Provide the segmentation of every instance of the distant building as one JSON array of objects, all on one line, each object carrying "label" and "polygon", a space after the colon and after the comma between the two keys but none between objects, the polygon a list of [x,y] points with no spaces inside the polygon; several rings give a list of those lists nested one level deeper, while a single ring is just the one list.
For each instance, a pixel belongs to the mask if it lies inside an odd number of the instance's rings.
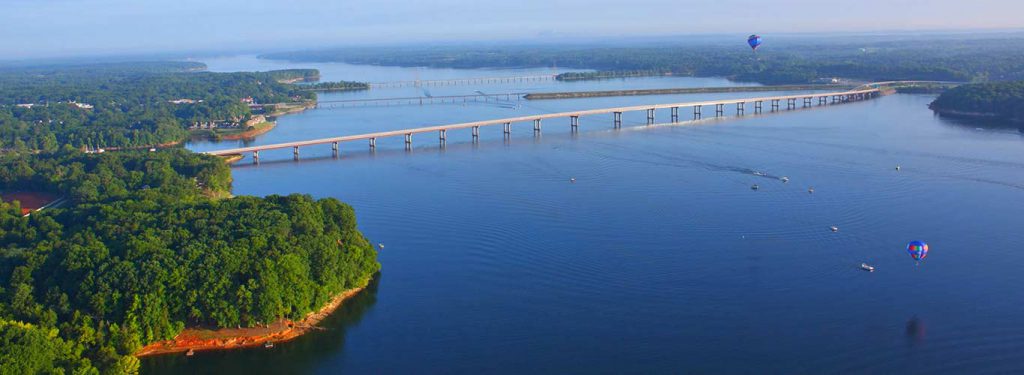
[{"label": "distant building", "polygon": [[84,109],[92,109],[95,107],[91,104],[79,103],[73,100],[68,102],[68,103],[77,107],[77,108]]},{"label": "distant building", "polygon": [[183,98],[181,99],[170,100],[167,102],[174,104],[193,104],[197,102],[197,101],[192,99]]},{"label": "distant building", "polygon": [[31,108],[35,106],[37,104],[31,103],[27,103],[23,104],[16,104],[16,107],[23,108]]},{"label": "distant building", "polygon": [[266,122],[266,120],[265,116],[261,115],[255,115],[245,122],[246,127],[247,126],[254,126],[261,123]]},{"label": "distant building", "polygon": [[241,99],[241,102],[251,105],[256,104],[256,103],[255,99],[250,96],[248,96],[246,97]]}]

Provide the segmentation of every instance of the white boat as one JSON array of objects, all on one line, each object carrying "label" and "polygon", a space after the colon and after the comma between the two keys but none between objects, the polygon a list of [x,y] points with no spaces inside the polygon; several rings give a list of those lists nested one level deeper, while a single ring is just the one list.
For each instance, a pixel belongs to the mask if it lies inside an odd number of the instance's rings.
[{"label": "white boat", "polygon": [[269,342],[265,342],[264,347],[265,348],[273,348],[274,346],[273,342],[267,341]]},{"label": "white boat", "polygon": [[836,226],[831,226],[830,228],[832,232],[838,232],[839,228]]},{"label": "white boat", "polygon": [[808,189],[808,193],[814,193],[814,189],[815,188],[811,187]]},{"label": "white boat", "polygon": [[785,176],[784,176],[780,178],[781,181],[785,183],[788,183],[789,182],[789,178]]},{"label": "white boat", "polygon": [[384,249],[384,244],[382,243],[378,243],[378,248],[382,250]]},{"label": "white boat", "polygon": [[754,190],[758,190],[759,188],[760,187],[756,184],[755,184],[751,186],[751,189]]},{"label": "white boat", "polygon": [[189,349],[186,353],[185,355],[188,356],[193,356],[194,354],[195,353],[193,349]]},{"label": "white boat", "polygon": [[869,272],[873,272],[874,271],[874,267],[869,265],[865,263],[862,263],[860,266],[861,269]]}]

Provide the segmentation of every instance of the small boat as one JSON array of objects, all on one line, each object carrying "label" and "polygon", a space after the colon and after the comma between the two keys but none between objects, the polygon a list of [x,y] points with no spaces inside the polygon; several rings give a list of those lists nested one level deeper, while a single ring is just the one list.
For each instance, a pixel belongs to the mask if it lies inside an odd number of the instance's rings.
[{"label": "small boat", "polygon": [[876,269],[874,267],[865,263],[862,263],[860,266],[861,269],[870,272],[872,272]]},{"label": "small boat", "polygon": [[899,171],[901,168],[900,164],[899,166],[898,164],[895,168],[895,170]]},{"label": "small boat", "polygon": [[196,352],[192,349],[190,349],[184,354],[187,356],[193,356],[195,353]]},{"label": "small boat", "polygon": [[576,181],[576,179],[574,178],[570,178],[570,182],[573,183],[577,182]]},{"label": "small boat", "polygon": [[759,188],[760,187],[756,184],[755,184],[751,186],[751,189],[754,190],[758,190]]},{"label": "small boat", "polygon": [[766,176],[767,174],[765,172],[755,171],[753,174],[756,176]]},{"label": "small boat", "polygon": [[814,189],[813,187],[809,187],[808,192],[809,193],[814,193]]},{"label": "small boat", "polygon": [[838,232],[839,228],[836,226],[831,226],[830,228],[832,232]]},{"label": "small boat", "polygon": [[782,182],[787,183],[789,182],[789,178],[785,176],[782,176],[780,179]]},{"label": "small boat", "polygon": [[269,341],[264,343],[264,348],[270,349],[268,348],[273,348],[274,346],[273,342],[272,342]]},{"label": "small boat", "polygon": [[384,244],[382,243],[378,243],[378,248],[381,250],[385,249],[384,248]]}]

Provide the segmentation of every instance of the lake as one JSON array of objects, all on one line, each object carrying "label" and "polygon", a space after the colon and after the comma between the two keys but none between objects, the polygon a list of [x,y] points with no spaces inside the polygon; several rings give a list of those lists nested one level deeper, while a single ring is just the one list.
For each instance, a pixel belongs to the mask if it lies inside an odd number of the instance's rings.
[{"label": "lake", "polygon": [[[341,156],[333,159],[329,146],[304,147],[300,161],[292,161],[290,150],[262,153],[258,166],[247,158],[233,168],[235,195],[303,194],[339,198],[355,207],[364,235],[383,244],[380,279],[324,322],[325,329],[272,348],[143,359],[143,373],[816,373],[1018,373],[1024,371],[1024,295],[1015,291],[1023,281],[1019,215],[1024,211],[1024,138],[1015,130],[981,128],[936,117],[926,108],[934,95],[899,95],[823,108],[744,116],[705,120],[645,126],[645,113],[626,113],[622,130],[613,130],[610,116],[582,117],[579,134],[570,134],[568,123],[545,122],[543,134],[534,136],[531,124],[515,124],[511,138],[504,139],[500,127],[483,128],[479,143],[471,143],[469,130],[449,132],[446,148],[439,147],[436,135],[417,136],[413,150],[404,151],[401,138],[379,141],[374,153],[364,143],[342,144]],[[250,141],[189,144],[197,151],[455,122],[610,106],[763,95],[734,93],[581,99],[532,102],[320,109],[281,118],[275,130]],[[688,87],[736,85],[720,78],[669,77],[563,84],[558,82],[448,87],[447,93],[592,90],[643,87]],[[333,79],[374,80],[403,80],[414,70],[422,79],[518,75],[522,70],[461,71],[414,68],[355,67],[329,63]],[[224,71],[325,65],[266,62],[250,57],[210,59],[211,69]],[[423,87],[325,95],[320,98],[405,96]],[[931,253],[918,265],[904,251],[910,240],[928,241]],[[877,267],[871,274],[858,268],[863,261]]]}]

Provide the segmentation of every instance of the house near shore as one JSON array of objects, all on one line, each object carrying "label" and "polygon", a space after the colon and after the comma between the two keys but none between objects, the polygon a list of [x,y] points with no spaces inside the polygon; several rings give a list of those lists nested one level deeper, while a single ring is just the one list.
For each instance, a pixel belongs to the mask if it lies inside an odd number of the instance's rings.
[{"label": "house near shore", "polygon": [[198,102],[202,102],[202,100],[195,100],[186,98],[183,98],[179,99],[170,100],[167,102],[174,104],[193,104]]},{"label": "house near shore", "polygon": [[26,108],[30,109],[37,105],[34,103],[25,103],[23,104],[16,104],[15,106],[19,108]]}]

